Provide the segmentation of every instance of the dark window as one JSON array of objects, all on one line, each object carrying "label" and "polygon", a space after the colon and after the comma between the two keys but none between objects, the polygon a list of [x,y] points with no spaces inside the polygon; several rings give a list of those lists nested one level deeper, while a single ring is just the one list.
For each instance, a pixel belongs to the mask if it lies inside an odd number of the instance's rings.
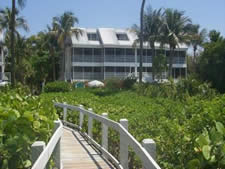
[{"label": "dark window", "polygon": [[166,51],[166,56],[169,57],[170,55],[170,51]]},{"label": "dark window", "polygon": [[97,48],[95,48],[94,51],[94,55],[97,56],[101,56],[102,54],[102,50]]},{"label": "dark window", "polygon": [[82,72],[82,67],[74,67],[74,72]]},{"label": "dark window", "polygon": [[117,48],[116,51],[116,56],[124,56],[125,54],[125,49],[119,48]]},{"label": "dark window", "polygon": [[152,56],[152,50],[148,49],[147,52],[147,56]]},{"label": "dark window", "polygon": [[92,56],[92,49],[90,48],[84,48],[84,55],[87,56]]},{"label": "dark window", "polygon": [[129,40],[127,34],[125,33],[117,33],[116,35],[118,40],[124,41],[128,41]]},{"label": "dark window", "polygon": [[101,72],[101,67],[94,67],[94,72]]},{"label": "dark window", "polygon": [[116,67],[116,72],[125,72],[125,67]]},{"label": "dark window", "polygon": [[99,39],[97,33],[88,33],[87,36],[88,36],[88,40],[91,41],[98,41]]},{"label": "dark window", "polygon": [[134,56],[135,54],[135,50],[133,49],[126,49],[126,55],[129,56]]},{"label": "dark window", "polygon": [[107,72],[114,72],[114,67],[106,67],[105,70]]},{"label": "dark window", "polygon": [[84,67],[84,72],[92,72],[92,67]]},{"label": "dark window", "polygon": [[74,48],[74,56],[82,56],[82,48]]},{"label": "dark window", "polygon": [[114,56],[114,48],[106,48],[105,51],[105,55],[108,56]]},{"label": "dark window", "polygon": [[[143,56],[146,56],[147,52],[147,50],[145,49],[143,49]],[[140,52],[141,53],[139,48],[137,51],[137,56],[140,56]]]}]

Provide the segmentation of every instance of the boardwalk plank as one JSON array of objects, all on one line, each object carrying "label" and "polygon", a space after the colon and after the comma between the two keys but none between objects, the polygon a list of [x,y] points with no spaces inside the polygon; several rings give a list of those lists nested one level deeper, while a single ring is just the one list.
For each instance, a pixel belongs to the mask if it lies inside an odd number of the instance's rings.
[{"label": "boardwalk plank", "polygon": [[80,169],[86,169],[84,168],[91,169],[111,169],[115,168],[114,166],[110,164],[107,160],[103,158],[99,152],[98,152],[88,144],[80,134],[80,133],[76,131],[72,131],[65,128],[64,127],[63,134],[63,135],[61,143],[62,161],[63,165],[63,169],[75,169],[73,168]]}]

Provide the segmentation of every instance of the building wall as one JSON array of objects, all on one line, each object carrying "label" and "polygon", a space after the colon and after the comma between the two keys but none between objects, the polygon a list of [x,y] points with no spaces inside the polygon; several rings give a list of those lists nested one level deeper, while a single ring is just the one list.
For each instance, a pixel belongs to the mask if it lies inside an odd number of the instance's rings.
[{"label": "building wall", "polygon": [[[72,75],[72,80],[102,80],[114,77],[123,78],[127,77],[131,73],[137,76],[139,71],[140,51],[139,49],[129,48],[101,48],[97,47],[87,48],[78,48],[74,47],[71,51],[72,51],[72,55],[71,59],[72,65],[71,69]],[[180,76],[185,76],[186,62],[185,56],[186,54],[185,50],[183,51],[176,51],[173,60],[173,68],[174,66],[173,72],[174,78],[178,78]],[[143,49],[143,68],[144,76],[152,77],[152,49]],[[161,52],[169,57],[169,50],[156,50],[156,56]]]}]

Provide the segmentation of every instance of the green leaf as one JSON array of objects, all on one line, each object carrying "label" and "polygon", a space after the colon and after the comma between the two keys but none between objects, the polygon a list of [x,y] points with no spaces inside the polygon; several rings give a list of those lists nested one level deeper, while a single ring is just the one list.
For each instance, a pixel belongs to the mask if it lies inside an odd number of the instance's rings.
[{"label": "green leaf", "polygon": [[16,98],[20,101],[22,102],[24,100],[17,94],[16,93]]},{"label": "green leaf", "polygon": [[207,135],[203,135],[203,134],[199,136],[196,140],[196,141],[199,145],[201,148],[205,145],[209,145],[210,143],[209,136]]},{"label": "green leaf", "polygon": [[218,122],[216,122],[216,128],[219,133],[223,135],[225,134],[225,129],[222,123]]},{"label": "green leaf", "polygon": [[27,168],[31,166],[32,164],[30,160],[26,160],[24,163],[24,167]]},{"label": "green leaf", "polygon": [[204,147],[203,145],[202,151],[203,155],[206,160],[209,160],[210,159],[210,155],[211,147],[207,145],[205,145]]},{"label": "green leaf", "polygon": [[23,116],[29,120],[29,121],[33,121],[33,114],[30,112],[26,111],[26,113],[25,111]]},{"label": "green leaf", "polygon": [[39,127],[40,129],[40,122],[38,121],[34,121],[33,124],[34,128],[38,129]]},{"label": "green leaf", "polygon": [[200,167],[200,161],[198,159],[194,159],[190,161],[189,160],[187,167],[189,169],[199,169]]}]

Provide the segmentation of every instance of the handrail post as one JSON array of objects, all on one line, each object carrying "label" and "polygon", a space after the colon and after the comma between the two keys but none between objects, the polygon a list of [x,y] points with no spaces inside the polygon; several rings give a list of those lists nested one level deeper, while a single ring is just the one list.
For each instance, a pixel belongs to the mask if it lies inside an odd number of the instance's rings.
[{"label": "handrail post", "polygon": [[37,141],[33,143],[31,147],[31,158],[32,166],[34,164],[42,152],[45,148],[46,147],[45,142],[41,141]]},{"label": "handrail post", "polygon": [[145,139],[142,141],[142,145],[151,156],[155,161],[156,159],[156,144],[154,140],[150,139]]},{"label": "handrail post", "polygon": [[[63,107],[63,119],[66,123],[67,117],[67,107]],[[63,102],[64,106],[68,103],[64,102],[64,104]]]},{"label": "handrail post", "polygon": [[[80,120],[79,125],[80,129],[82,129],[83,123],[84,115],[82,111],[80,111],[79,120]],[[79,105],[79,108],[82,109],[85,107],[83,105]]]},{"label": "handrail post", "polygon": [[[93,129],[93,118],[89,116],[88,119],[88,135],[91,137],[89,138],[93,138],[92,127]],[[87,109],[93,113],[93,109],[91,108]]]},{"label": "handrail post", "polygon": [[[128,169],[128,145],[126,139],[126,138],[122,133],[121,131],[120,134],[120,162],[124,169]],[[128,132],[128,120],[126,119],[120,119],[120,123]]]},{"label": "handrail post", "polygon": [[[102,147],[107,150],[108,150],[108,126],[103,123],[102,124]],[[107,113],[103,113],[102,116],[106,118],[108,118],[108,114]]]},{"label": "handrail post", "polygon": [[[61,159],[61,150],[60,152],[61,148],[61,139],[60,137],[55,147],[53,154],[53,156],[55,160],[54,160],[56,168],[62,169],[60,168],[62,168]],[[56,121],[55,120],[54,125],[55,123],[54,132],[60,127],[60,121]]]}]

